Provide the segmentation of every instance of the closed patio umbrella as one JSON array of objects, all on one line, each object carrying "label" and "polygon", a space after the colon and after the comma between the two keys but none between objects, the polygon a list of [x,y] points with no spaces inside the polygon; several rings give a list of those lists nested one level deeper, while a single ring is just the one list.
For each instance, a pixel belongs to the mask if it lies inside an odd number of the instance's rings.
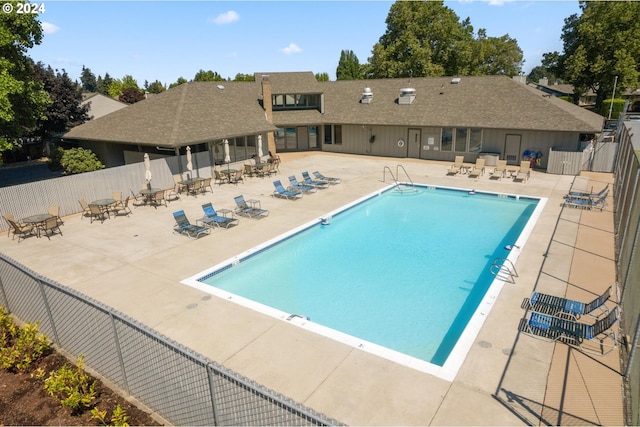
[{"label": "closed patio umbrella", "polygon": [[145,177],[146,183],[147,181],[147,186],[150,187],[150,183],[152,178],[152,173],[150,167],[150,161],[149,154],[145,152],[144,157]]},{"label": "closed patio umbrella", "polygon": [[191,150],[190,146],[187,146],[186,151],[186,167],[190,174],[189,174],[188,178],[192,178],[191,177],[193,171],[192,158]]},{"label": "closed patio umbrella", "polygon": [[228,166],[228,171],[229,169],[230,158],[229,147],[229,141],[226,139],[223,140],[224,148],[224,161]]},{"label": "closed patio umbrella", "polygon": [[260,159],[262,158],[264,154],[263,152],[262,139],[262,135],[258,135],[258,156]]}]

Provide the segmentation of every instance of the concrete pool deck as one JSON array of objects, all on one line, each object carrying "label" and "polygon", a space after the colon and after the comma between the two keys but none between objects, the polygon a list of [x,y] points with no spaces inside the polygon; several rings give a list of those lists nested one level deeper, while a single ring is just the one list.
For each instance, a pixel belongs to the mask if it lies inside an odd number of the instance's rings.
[{"label": "concrete pool deck", "polygon": [[[445,176],[450,163],[313,152],[281,154],[283,162],[275,178],[246,178],[245,184],[215,186],[213,194],[185,196],[166,207],[133,207],[133,215],[92,223],[78,215],[64,218],[63,236],[24,240],[0,239],[0,251],[37,272],[112,307],[205,356],[257,382],[334,419],[352,425],[522,425],[526,423],[624,425],[620,367],[616,350],[605,357],[590,357],[563,344],[550,343],[518,333],[518,325],[527,312],[521,306],[533,289],[585,300],[615,284],[612,202],[604,212],[561,209],[562,196],[572,188],[597,189],[612,181],[612,174],[589,174],[581,177],[552,175],[534,171],[528,182],[494,181],[486,174],[477,180],[464,176]],[[445,381],[315,334],[288,323],[252,311],[180,283],[184,279],[389,184],[382,181],[385,165],[395,174],[399,163],[415,183],[419,183],[545,197],[549,199],[526,245],[520,249],[515,283],[504,286],[454,381]],[[215,231],[195,241],[172,233],[172,212],[183,208],[193,223],[202,215],[201,203],[212,202],[217,210],[234,207],[233,197],[243,193],[245,199],[259,199],[271,215],[261,220],[241,219],[239,226]],[[274,179],[287,183],[287,176],[307,170],[342,177],[343,183],[293,201],[272,198]]]}]

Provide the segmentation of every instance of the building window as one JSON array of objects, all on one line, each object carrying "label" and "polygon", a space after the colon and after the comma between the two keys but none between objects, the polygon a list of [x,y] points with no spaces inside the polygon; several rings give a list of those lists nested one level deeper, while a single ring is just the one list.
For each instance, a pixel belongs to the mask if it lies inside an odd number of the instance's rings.
[{"label": "building window", "polygon": [[441,151],[452,151],[453,143],[453,128],[443,128],[442,130],[441,145]]},{"label": "building window", "polygon": [[467,129],[465,128],[456,128],[455,137],[454,148],[455,146],[454,151],[459,152],[465,152],[467,149]]},{"label": "building window", "polygon": [[330,125],[325,125],[324,128],[324,144],[332,144],[332,126]]},{"label": "building window", "polygon": [[309,148],[317,148],[318,146],[318,127],[316,126],[310,126],[309,129]]},{"label": "building window", "polygon": [[469,135],[469,152],[474,153],[478,153],[482,151],[482,129],[475,129],[471,128]]},{"label": "building window", "polygon": [[294,150],[297,148],[296,133],[296,128],[292,127],[288,127],[285,131],[285,149],[290,150]]},{"label": "building window", "polygon": [[288,110],[311,109],[321,110],[321,100],[322,98],[320,94],[277,94],[272,96],[272,108],[275,110]]},{"label": "building window", "polygon": [[338,125],[334,126],[334,142],[337,146],[338,145],[342,144],[342,127],[341,125]]},{"label": "building window", "polygon": [[274,132],[275,143],[277,152],[285,149],[285,136],[284,129],[280,128]]}]

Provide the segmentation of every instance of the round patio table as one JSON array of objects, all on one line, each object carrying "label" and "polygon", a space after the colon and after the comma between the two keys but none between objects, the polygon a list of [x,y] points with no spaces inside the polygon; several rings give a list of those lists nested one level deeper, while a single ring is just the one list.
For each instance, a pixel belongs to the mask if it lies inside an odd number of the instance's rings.
[{"label": "round patio table", "polygon": [[46,212],[46,214],[36,214],[22,219],[22,222],[33,225],[36,229],[36,237],[40,238],[40,231],[41,225],[45,223],[49,219],[54,216]]}]

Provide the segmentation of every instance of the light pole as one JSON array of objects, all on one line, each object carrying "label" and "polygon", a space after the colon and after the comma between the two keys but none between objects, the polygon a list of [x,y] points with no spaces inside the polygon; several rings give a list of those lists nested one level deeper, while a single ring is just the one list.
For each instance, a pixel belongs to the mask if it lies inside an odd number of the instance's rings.
[{"label": "light pole", "polygon": [[615,96],[615,93],[617,84],[618,76],[615,76],[614,85],[611,101],[610,106],[608,117],[608,121],[609,120],[611,119],[613,104],[613,100]]}]

